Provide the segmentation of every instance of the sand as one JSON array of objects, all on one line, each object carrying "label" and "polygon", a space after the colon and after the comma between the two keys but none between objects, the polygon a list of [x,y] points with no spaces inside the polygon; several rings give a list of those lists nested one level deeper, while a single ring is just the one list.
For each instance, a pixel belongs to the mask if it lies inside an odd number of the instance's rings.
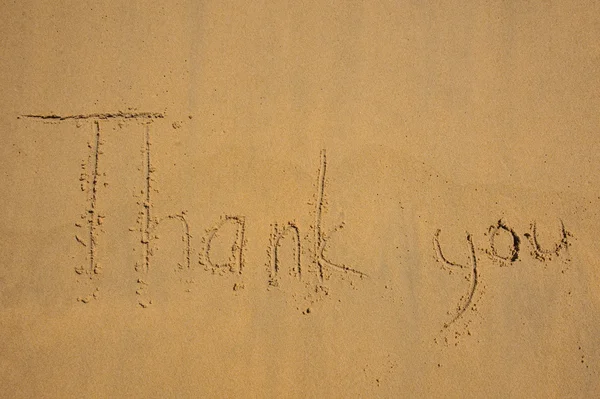
[{"label": "sand", "polygon": [[4,2],[0,23],[0,110],[0,398],[234,397],[257,398],[449,397],[503,398],[596,397],[600,392],[600,245],[598,239],[600,192],[600,6],[592,2],[363,2],[111,2]]}]

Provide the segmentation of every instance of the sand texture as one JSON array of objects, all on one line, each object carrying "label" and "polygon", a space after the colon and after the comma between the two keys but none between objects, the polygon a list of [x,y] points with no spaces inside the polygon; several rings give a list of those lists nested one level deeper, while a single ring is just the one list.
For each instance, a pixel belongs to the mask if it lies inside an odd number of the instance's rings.
[{"label": "sand texture", "polygon": [[3,2],[0,22],[0,394],[4,398],[593,398],[600,394],[600,2],[506,2],[190,1],[148,2],[111,0],[94,2],[66,1]]}]

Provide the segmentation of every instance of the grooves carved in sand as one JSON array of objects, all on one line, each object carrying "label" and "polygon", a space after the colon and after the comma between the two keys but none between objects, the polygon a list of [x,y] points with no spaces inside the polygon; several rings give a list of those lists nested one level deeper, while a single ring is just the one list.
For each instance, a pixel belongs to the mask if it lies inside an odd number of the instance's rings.
[{"label": "grooves carved in sand", "polygon": [[470,286],[466,296],[466,299],[463,304],[458,306],[458,309],[456,314],[449,322],[444,324],[445,329],[453,323],[463,316],[463,315],[473,302],[474,295],[477,288],[478,282],[477,260],[471,234],[470,235],[467,231],[466,238],[469,249],[471,261],[471,267],[456,263],[449,260],[443,254],[439,240],[441,231],[439,228],[434,235],[434,246],[438,261],[440,261],[445,268],[449,268],[470,269],[471,273],[470,278]]}]

